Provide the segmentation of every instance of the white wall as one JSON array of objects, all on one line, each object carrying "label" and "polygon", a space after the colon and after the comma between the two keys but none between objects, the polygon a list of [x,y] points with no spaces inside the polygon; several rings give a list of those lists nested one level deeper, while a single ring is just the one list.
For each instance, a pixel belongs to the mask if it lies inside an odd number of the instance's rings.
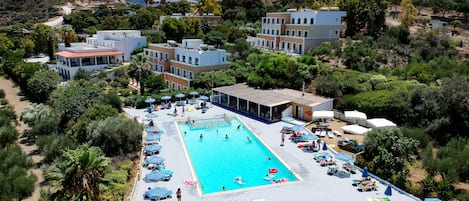
[{"label": "white wall", "polygon": [[301,18],[300,22],[302,22],[299,24],[304,24],[304,18],[307,18],[307,23],[305,24],[309,25],[310,23],[310,19],[308,18],[314,18],[314,25],[337,25],[341,24],[341,17],[345,17],[347,12],[343,11],[318,11],[308,10],[310,11],[296,12],[291,12],[290,23],[293,18],[295,19],[295,23],[293,24],[298,24],[297,21],[298,18]]},{"label": "white wall", "polygon": [[[199,65],[197,66],[208,66],[213,65],[226,64],[227,63],[226,56],[226,51],[224,50],[219,49],[211,51],[206,51],[190,49],[176,48],[175,50],[175,54],[176,56],[175,61],[177,58],[178,53],[179,55],[179,61],[184,63],[189,64],[189,57],[192,57],[192,65],[196,66],[195,65],[195,58],[199,58]],[[183,62],[183,58],[184,55],[186,58],[185,62]],[[224,61],[222,61],[223,59],[224,57]]]}]

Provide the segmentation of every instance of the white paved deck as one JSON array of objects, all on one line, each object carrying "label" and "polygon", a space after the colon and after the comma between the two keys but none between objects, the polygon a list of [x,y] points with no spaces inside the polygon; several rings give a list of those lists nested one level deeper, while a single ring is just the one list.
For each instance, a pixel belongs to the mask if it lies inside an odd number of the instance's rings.
[{"label": "white paved deck", "polygon": [[[165,131],[161,138],[161,143],[163,146],[160,156],[166,158],[166,168],[175,172],[172,178],[169,182],[146,183],[142,180],[145,175],[151,171],[143,168],[136,190],[135,201],[143,201],[143,193],[150,187],[160,186],[168,188],[175,192],[177,188],[182,188],[182,201],[196,201],[200,200],[209,201],[249,201],[261,198],[265,198],[268,201],[353,201],[365,201],[369,198],[376,197],[386,197],[384,193],[386,186],[380,185],[378,191],[366,192],[359,192],[356,188],[352,186],[352,179],[359,179],[361,174],[352,175],[352,178],[343,179],[333,176],[326,175],[327,168],[321,166],[314,161],[311,153],[306,153],[296,147],[294,143],[287,141],[283,147],[280,146],[280,130],[287,123],[281,122],[268,125],[223,109],[213,105],[205,114],[201,114],[201,110],[195,110],[185,113],[185,117],[172,117],[166,114],[174,111],[174,107],[170,110],[161,110],[153,113],[159,116],[153,119],[155,124]],[[213,116],[223,114],[236,115],[262,139],[295,173],[301,177],[301,181],[293,183],[280,184],[249,190],[232,192],[228,191],[214,195],[200,196],[196,186],[189,186],[182,183],[185,180],[194,178],[184,151],[181,139],[177,131],[174,121],[178,119],[185,119],[189,116],[196,118]],[[393,201],[397,201],[414,200],[394,190],[389,198]],[[125,109],[126,113],[132,117],[146,118],[144,110]],[[174,193],[172,200],[176,200]],[[181,112],[181,107],[178,107],[178,111]]]}]

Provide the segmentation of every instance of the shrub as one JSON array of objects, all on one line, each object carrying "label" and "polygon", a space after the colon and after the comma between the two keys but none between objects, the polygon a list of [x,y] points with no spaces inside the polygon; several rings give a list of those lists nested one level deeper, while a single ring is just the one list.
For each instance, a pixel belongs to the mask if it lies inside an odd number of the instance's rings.
[{"label": "shrub", "polygon": [[3,89],[0,89],[0,97],[1,99],[5,98],[5,93]]}]

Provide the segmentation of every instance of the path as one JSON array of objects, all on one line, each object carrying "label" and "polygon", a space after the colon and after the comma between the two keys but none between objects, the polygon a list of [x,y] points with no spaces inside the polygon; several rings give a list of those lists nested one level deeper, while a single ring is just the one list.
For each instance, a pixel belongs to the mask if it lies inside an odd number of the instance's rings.
[{"label": "path", "polygon": [[[35,201],[39,200],[40,196],[40,190],[39,186],[44,180],[43,174],[38,164],[40,164],[43,159],[43,156],[34,153],[38,150],[38,146],[34,144],[22,143],[21,142],[26,139],[22,137],[23,131],[29,128],[28,126],[22,122],[19,121],[19,123],[16,128],[20,136],[18,140],[18,145],[20,146],[24,153],[31,157],[32,161],[36,166],[29,170],[29,173],[35,174],[38,179],[35,185],[35,189],[31,197],[23,200],[26,201]],[[6,99],[8,100],[10,105],[14,106],[14,110],[18,117],[21,113],[27,107],[32,103],[27,100],[20,100],[24,97],[17,95],[20,91],[19,87],[14,84],[11,80],[8,80],[3,77],[0,77],[0,88],[4,90],[6,95]]]}]

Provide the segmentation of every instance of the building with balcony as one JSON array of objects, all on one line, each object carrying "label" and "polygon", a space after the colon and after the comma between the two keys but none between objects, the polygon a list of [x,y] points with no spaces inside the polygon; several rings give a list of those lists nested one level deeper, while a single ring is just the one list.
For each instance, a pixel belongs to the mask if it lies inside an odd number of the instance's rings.
[{"label": "building with balcony", "polygon": [[199,73],[204,72],[218,70],[223,70],[228,68],[230,64],[227,60],[226,55],[226,50],[220,49],[204,44],[201,39],[183,39],[181,44],[174,41],[168,41],[167,43],[149,44],[148,48],[144,49],[144,53],[148,58],[154,72],[158,75],[162,76],[168,87],[169,88],[178,90],[190,88],[192,82]]},{"label": "building with balcony", "polygon": [[339,39],[341,31],[345,28],[342,24],[342,18],[346,16],[346,11],[341,11],[336,7],[329,7],[318,10],[304,9],[299,11],[295,9],[288,9],[287,12],[281,12],[267,13],[266,17],[262,18],[261,32],[255,37],[248,37],[247,41],[253,46],[263,49],[284,52],[288,54],[304,54],[311,48],[325,41],[334,41]]},{"label": "building with balcony", "polygon": [[117,63],[123,56],[123,52],[114,49],[104,48],[91,48],[85,45],[80,46],[76,43],[73,47],[66,48],[62,51],[55,53],[56,59],[56,63],[55,68],[62,77],[66,79],[72,79],[75,75],[78,69],[82,68],[89,72],[101,70],[111,66]]},{"label": "building with balcony", "polygon": [[138,48],[142,48],[147,46],[147,41],[146,37],[141,36],[141,32],[138,30],[107,30],[105,31],[99,31],[91,37],[86,37],[86,43],[91,46],[97,48],[108,48],[117,50],[123,52],[123,58],[119,61],[127,62],[131,61],[131,53]]}]

